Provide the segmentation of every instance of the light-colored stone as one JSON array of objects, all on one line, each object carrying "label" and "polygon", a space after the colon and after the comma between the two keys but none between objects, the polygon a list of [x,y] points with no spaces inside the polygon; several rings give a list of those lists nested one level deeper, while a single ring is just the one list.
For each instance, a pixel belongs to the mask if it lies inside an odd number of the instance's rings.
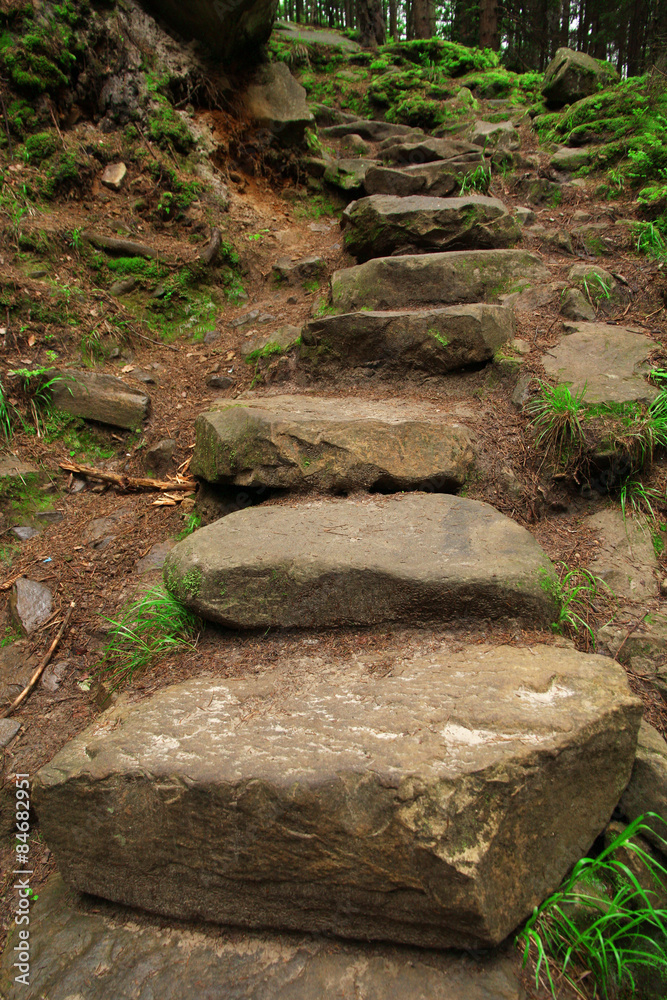
[{"label": "light-colored stone", "polygon": [[364,188],[367,171],[375,165],[376,161],[359,157],[354,158],[344,158],[335,160],[328,163],[324,173],[324,181],[346,192],[359,191]]},{"label": "light-colored stone", "polygon": [[148,415],[150,408],[150,397],[144,392],[128,385],[121,379],[110,375],[78,370],[65,370],[59,373],[60,378],[53,387],[52,393],[53,405],[58,410],[88,419],[131,430],[138,428]]},{"label": "light-colored stone", "polygon": [[319,501],[303,506],[261,506],[237,512],[201,529],[175,546],[165,562],[165,582],[176,597],[203,617],[233,627],[316,627],[401,621],[483,620],[509,616],[528,622],[547,624],[554,618],[554,599],[547,586],[553,571],[547,557],[529,533],[488,505],[448,495],[409,494],[381,499]]},{"label": "light-colored stone", "polygon": [[25,633],[29,635],[50,618],[53,610],[53,603],[51,590],[43,583],[21,576],[15,582],[11,598],[11,606],[14,617]]},{"label": "light-colored stone", "polygon": [[423,138],[423,133],[419,130],[404,125],[368,120],[355,120],[351,122],[341,123],[322,129],[320,134],[324,138],[343,138],[352,134],[356,134],[363,140],[375,142],[402,137],[408,137]]},{"label": "light-colored stone", "polygon": [[582,320],[591,322],[595,320],[596,313],[594,308],[579,288],[572,288],[566,290],[561,301],[561,314],[571,320]]},{"label": "light-colored stone", "polygon": [[515,215],[520,225],[525,226],[533,224],[536,218],[535,213],[533,210],[527,207],[520,206],[516,210]]},{"label": "light-colored stone", "polygon": [[423,195],[440,198],[450,196],[460,185],[463,172],[453,167],[449,161],[434,161],[429,163],[403,167],[393,167],[373,165],[366,172],[364,184],[367,195],[380,194],[400,196]]},{"label": "light-colored stone", "polygon": [[509,247],[520,239],[520,228],[499,199],[475,195],[453,198],[438,198],[423,196],[398,197],[389,195],[374,195],[354,201],[343,213],[344,240],[346,249],[361,261],[387,254],[396,255],[414,252],[454,249],[492,249]]},{"label": "light-colored stone", "polygon": [[241,357],[248,361],[258,358],[263,351],[268,356],[283,353],[298,343],[301,331],[299,327],[291,325],[287,325],[277,329],[262,333],[255,333],[245,339],[240,348]]},{"label": "light-colored stone", "polygon": [[585,402],[590,404],[616,402],[651,402],[658,394],[658,390],[647,382],[643,375],[649,370],[648,357],[655,348],[655,342],[648,337],[631,329],[602,323],[566,322],[565,326],[566,334],[557,346],[543,356],[542,361],[546,373],[561,383],[569,383],[574,394],[585,392]]},{"label": "light-colored stone", "polygon": [[272,276],[276,282],[291,285],[299,284],[305,281],[322,278],[325,274],[327,265],[325,259],[319,256],[313,255],[294,261],[284,257],[275,262],[272,268]]},{"label": "light-colored stone", "polygon": [[561,147],[551,158],[551,166],[557,170],[564,171],[574,171],[588,164],[591,158],[591,151],[584,147],[571,148],[567,147]]},{"label": "light-colored stone", "polygon": [[14,480],[22,483],[26,476],[32,476],[37,475],[39,471],[37,467],[10,454],[0,457],[0,482],[5,488],[10,480]]},{"label": "light-colored stone", "polygon": [[471,127],[468,133],[471,142],[475,145],[482,147],[486,150],[502,149],[509,150],[518,150],[521,144],[518,131],[510,121],[494,123],[483,121],[476,121]]},{"label": "light-colored stone", "polygon": [[618,73],[608,64],[603,65],[587,54],[563,47],[557,50],[553,59],[546,69],[541,89],[547,101],[557,106],[570,104],[594,93],[603,87],[618,80]]},{"label": "light-colored stone", "polygon": [[256,71],[243,96],[244,109],[249,118],[259,127],[270,133],[271,139],[281,145],[290,145],[302,141],[306,128],[314,123],[314,118],[308,107],[306,100],[306,91],[291,74],[287,65],[281,61],[272,63],[263,63]]},{"label": "light-colored stone", "polygon": [[410,406],[404,402],[376,403],[349,398],[327,398],[289,395],[242,399],[200,415],[195,422],[196,444],[191,464],[191,473],[212,483],[256,487],[343,492],[374,488],[394,491],[418,488],[450,492],[462,487],[474,460],[473,440],[469,431],[458,422],[426,405]]},{"label": "light-colored stone", "polygon": [[0,749],[5,748],[14,738],[18,733],[21,727],[21,723],[16,720],[11,718],[5,719],[0,719]]},{"label": "light-colored stone", "polygon": [[102,173],[101,181],[105,186],[115,191],[120,191],[127,174],[127,166],[123,163],[109,164]]},{"label": "light-colored stone", "polygon": [[0,969],[0,994],[10,1000],[156,1000],[349,1000],[351,989],[366,1000],[523,1000],[524,996],[517,957],[507,953],[471,957],[449,952],[438,952],[376,944],[349,943],[331,938],[260,933],[208,926],[165,927],[164,922],[120,907],[110,907],[67,891],[58,874],[39,890],[39,899],[31,904],[31,986],[14,983],[16,946],[20,927],[13,926]]},{"label": "light-colored stone", "polygon": [[[290,41],[309,46],[326,46],[340,49],[352,54],[359,52],[361,48],[359,44],[340,32],[333,30],[323,30],[301,23],[295,23],[280,20],[275,22],[274,29],[276,39],[280,41]],[[349,120],[354,120],[356,116],[348,115]],[[338,114],[345,114],[339,111]]]},{"label": "light-colored stone", "polygon": [[483,304],[471,304],[416,311],[390,312],[361,311],[311,320],[304,328],[301,335],[301,359],[323,369],[356,366],[372,363],[378,374],[405,374],[416,371],[438,374],[490,360],[496,350],[514,337],[514,310],[503,306]]},{"label": "light-colored stone", "polygon": [[428,947],[487,947],[503,941],[561,881],[606,825],[632,771],[642,703],[630,693],[624,670],[610,660],[555,646],[501,647],[472,645],[455,652],[441,646],[425,656],[390,660],[388,673],[377,675],[355,656],[332,665],[320,656],[272,663],[253,676],[237,679],[203,678],[166,688],[135,706],[119,703],[68,744],[35,778],[33,798],[43,836],[65,879],[79,890],[177,918],[201,918],[229,925],[314,931],[367,940],[389,940]]},{"label": "light-colored stone", "polygon": [[441,138],[426,137],[416,140],[390,143],[382,148],[380,152],[382,159],[397,164],[405,166],[423,164],[436,161],[447,161],[453,166],[464,167],[471,170],[477,165],[484,162],[484,155],[480,147],[465,140],[453,138]]},{"label": "light-colored stone", "polygon": [[666,854],[667,828],[667,744],[660,733],[643,720],[641,725],[636,757],[630,781],[621,799],[619,807],[623,815],[631,821],[642,815],[653,813],[663,818],[663,823],[652,817],[646,817],[646,823],[651,830],[642,833],[650,842],[662,852]]},{"label": "light-colored stone", "polygon": [[609,509],[585,519],[582,526],[593,533],[599,544],[596,548],[596,556],[589,566],[591,572],[603,579],[609,588],[619,597],[632,600],[646,600],[657,596],[658,586],[655,575],[658,565],[650,532],[630,517],[624,518],[620,510]]},{"label": "light-colored stone", "polygon": [[332,278],[332,301],[335,308],[343,313],[361,309],[390,310],[405,309],[408,303],[423,307],[461,303],[497,302],[502,294],[514,291],[523,284],[547,281],[551,274],[538,257],[523,250],[497,250],[493,251],[471,251],[397,256],[373,259],[362,265],[335,272]]}]

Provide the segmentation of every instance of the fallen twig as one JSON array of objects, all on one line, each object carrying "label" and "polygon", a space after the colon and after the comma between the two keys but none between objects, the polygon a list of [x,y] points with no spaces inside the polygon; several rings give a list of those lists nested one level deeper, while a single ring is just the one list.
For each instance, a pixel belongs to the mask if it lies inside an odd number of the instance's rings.
[{"label": "fallen twig", "polygon": [[71,602],[68,610],[56,636],[44,657],[30,679],[28,684],[21,693],[3,714],[1,718],[7,718],[19,707],[26,701],[36,687],[38,683],[60,642],[68,625],[75,606],[75,602]]},{"label": "fallen twig", "polygon": [[60,469],[113,484],[127,490],[147,490],[163,492],[191,492],[195,490],[197,485],[195,479],[187,479],[179,476],[172,480],[162,481],[110,472],[70,462],[60,462]]}]

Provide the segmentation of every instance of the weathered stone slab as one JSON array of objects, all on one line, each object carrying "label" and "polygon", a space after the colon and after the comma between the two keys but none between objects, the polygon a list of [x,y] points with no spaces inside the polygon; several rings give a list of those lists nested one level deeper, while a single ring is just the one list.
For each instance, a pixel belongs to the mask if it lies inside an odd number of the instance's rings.
[{"label": "weathered stone slab", "polygon": [[332,161],[328,164],[324,173],[324,181],[344,191],[360,191],[365,186],[365,180],[368,170],[376,164],[375,160],[359,157],[345,158]]},{"label": "weathered stone slab", "polygon": [[201,918],[230,925],[325,932],[364,940],[387,940],[429,947],[485,947],[501,942],[558,883],[606,825],[632,770],[642,705],[629,691],[624,670],[610,660],[548,645],[523,649],[474,645],[455,653],[444,646],[423,657],[391,661],[386,675],[371,674],[355,657],[332,666],[318,657],[300,659],[295,680],[295,663],[271,663],[271,669],[243,679],[202,678],[167,688],[137,705],[117,705],[71,742],[36,777],[33,795],[42,833],[65,879],[77,889],[177,918]]},{"label": "weathered stone slab", "polygon": [[285,283],[289,285],[294,285],[308,280],[319,279],[325,275],[327,266],[326,260],[319,256],[309,256],[296,261],[293,261],[286,257],[281,258],[273,264],[272,275],[277,283]]},{"label": "weathered stone slab", "polygon": [[498,301],[501,295],[515,291],[525,283],[548,281],[550,273],[538,257],[523,250],[497,250],[493,251],[470,251],[398,256],[374,259],[360,265],[335,272],[332,278],[332,303],[341,313],[361,309],[405,309],[412,305],[421,306]]},{"label": "weathered stone slab", "polygon": [[0,486],[5,487],[12,481],[17,481],[22,483],[26,476],[33,476],[39,474],[39,469],[35,466],[18,458],[13,455],[7,455],[0,458]]},{"label": "weathered stone slab", "polygon": [[445,160],[455,162],[459,165],[467,164],[469,169],[473,169],[476,164],[482,163],[484,159],[483,152],[478,146],[467,141],[453,138],[441,138],[427,137],[420,141],[406,141],[385,146],[381,150],[382,159],[396,164],[411,165],[424,164],[429,162]]},{"label": "weathered stone slab", "polygon": [[609,509],[584,519],[583,527],[593,532],[598,543],[595,550],[596,554],[589,567],[594,574],[604,580],[607,585],[618,597],[638,601],[645,601],[657,597],[658,585],[655,574],[658,569],[658,561],[655,553],[650,531],[630,517],[625,518],[619,509]]},{"label": "weathered stone slab", "polygon": [[243,97],[243,102],[246,113],[256,125],[270,132],[273,140],[282,145],[287,145],[302,141],[307,127],[314,123],[314,117],[307,105],[305,89],[297,82],[284,62],[263,63],[257,70]]},{"label": "weathered stone slab", "polygon": [[594,93],[603,87],[618,80],[618,74],[608,63],[604,65],[589,55],[564,47],[558,49],[553,59],[546,69],[541,89],[547,102],[558,106],[575,102]]},{"label": "weathered stone slab", "polygon": [[109,375],[77,370],[68,370],[60,373],[62,379],[54,384],[52,392],[53,405],[57,409],[74,415],[131,430],[137,428],[148,415],[150,407],[150,397],[144,392],[128,385],[119,378]]},{"label": "weathered stone slab", "polygon": [[[301,331],[298,326],[287,325],[276,329],[264,332],[256,332],[247,337],[239,349],[244,360],[251,361],[259,358],[263,351],[266,356],[270,356],[271,352],[276,354],[284,352],[297,345]],[[229,380],[228,385],[232,385],[232,380]]]},{"label": "weathered stone slab", "polygon": [[495,149],[516,150],[520,149],[520,139],[518,131],[512,123],[508,121],[494,123],[483,121],[476,121],[470,128],[469,137],[472,144],[490,150]]},{"label": "weathered stone slab", "polygon": [[586,389],[585,403],[598,403],[651,402],[658,394],[659,390],[647,382],[643,375],[650,369],[648,358],[656,343],[647,336],[626,328],[602,323],[571,322],[565,324],[566,336],[542,358],[545,372],[562,383],[570,383],[572,393],[579,393]]},{"label": "weathered stone slab", "polygon": [[551,157],[551,166],[558,170],[565,171],[574,171],[588,164],[591,158],[591,151],[583,147],[576,148],[562,147]]},{"label": "weathered stone slab", "polygon": [[16,581],[12,590],[10,602],[12,613],[18,625],[25,633],[29,635],[50,618],[53,608],[53,596],[51,590],[44,584],[21,575]]},{"label": "weathered stone slab", "polygon": [[461,178],[463,172],[452,167],[450,161],[435,161],[427,164],[419,164],[402,168],[372,166],[366,171],[364,186],[368,195],[381,194],[398,196],[427,195],[434,197],[447,197],[459,187]]},{"label": "weathered stone slab", "polygon": [[508,247],[520,240],[520,228],[503,203],[498,199],[475,195],[455,198],[439,198],[423,196],[397,197],[389,195],[374,195],[352,202],[343,213],[342,221],[346,249],[361,261],[380,256],[452,249],[491,249]]},{"label": "weathered stone slab", "polygon": [[301,935],[257,933],[197,925],[169,928],[157,919],[86,898],[66,889],[57,874],[39,892],[39,899],[31,908],[35,918],[31,926],[32,963],[30,987],[13,983],[18,927],[11,934],[0,969],[0,992],[9,1000],[130,1000],[323,1000],[349,1000],[351,983],[364,1000],[405,1000],[409,997],[430,1000],[523,1000],[517,956],[504,953],[470,957],[455,953],[347,943],[327,938]]},{"label": "weathered stone slab", "polygon": [[320,134],[326,138],[341,138],[351,134],[359,135],[362,139],[375,142],[398,137],[424,137],[421,130],[398,124],[368,120],[357,120],[352,122],[341,123],[321,129]]},{"label": "weathered stone slab", "polygon": [[196,444],[191,464],[191,473],[212,483],[260,487],[347,492],[362,489],[402,490],[419,488],[451,493],[462,486],[474,461],[473,439],[469,431],[458,422],[422,404],[415,406],[367,402],[351,398],[326,398],[289,395],[240,400],[200,415],[195,422]]},{"label": "weathered stone slab", "polygon": [[495,305],[472,304],[409,312],[361,312],[321,317],[310,321],[302,330],[301,357],[321,367],[344,367],[376,362],[378,373],[407,373],[411,370],[442,373],[490,360],[496,350],[514,337],[514,311],[510,308]]},{"label": "weathered stone slab", "polygon": [[203,617],[233,627],[312,627],[392,621],[445,621],[464,618],[475,620],[512,616],[527,622],[547,624],[553,620],[554,600],[547,585],[553,571],[547,557],[529,533],[487,505],[443,494],[426,496],[414,494],[378,500],[321,501],[304,507],[264,506],[240,511],[199,530],[172,550],[165,563],[165,579],[171,592]]},{"label": "weathered stone slab", "polygon": [[[620,811],[630,822],[641,815],[646,816],[646,824],[651,828],[642,834],[664,854],[667,837],[667,744],[661,734],[646,722],[642,720],[639,736],[636,757],[629,783],[619,804]],[[651,812],[663,818],[663,822],[646,815]]]}]

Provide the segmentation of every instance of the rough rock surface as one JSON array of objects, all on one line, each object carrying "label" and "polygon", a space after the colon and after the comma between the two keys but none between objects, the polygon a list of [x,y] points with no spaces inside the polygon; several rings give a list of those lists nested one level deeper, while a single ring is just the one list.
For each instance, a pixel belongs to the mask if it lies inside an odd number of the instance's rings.
[{"label": "rough rock surface", "polygon": [[543,551],[528,532],[488,505],[447,495],[407,495],[380,499],[319,501],[305,507],[265,506],[239,511],[200,530],[174,547],[165,564],[165,579],[171,592],[203,617],[233,627],[310,627],[402,621],[439,621],[512,617],[528,622],[547,624],[553,620],[554,602],[549,583],[553,570]]},{"label": "rough rock surface", "polygon": [[52,395],[54,407],[59,410],[88,419],[131,430],[137,429],[148,415],[150,407],[150,397],[144,392],[129,386],[122,380],[114,376],[85,371],[66,370],[60,373],[61,379],[54,384]]},{"label": "rough rock surface", "polygon": [[571,383],[571,392],[576,393],[586,390],[585,399],[586,403],[621,402],[651,402],[658,394],[658,390],[647,382],[643,375],[649,370],[648,357],[655,348],[655,342],[646,336],[627,328],[601,323],[574,322],[565,324],[566,336],[542,358],[545,372],[562,383]]},{"label": "rough rock surface", "polygon": [[614,69],[608,66],[602,66],[596,59],[586,54],[564,47],[558,49],[552,61],[546,69],[541,90],[548,103],[558,106],[572,103],[590,95],[618,79],[618,75]]},{"label": "rough rock surface", "polygon": [[57,874],[39,892],[39,900],[33,904],[34,924],[31,929],[32,959],[31,987],[13,983],[14,946],[18,943],[18,928],[11,934],[0,969],[0,994],[10,1000],[152,1000],[278,1000],[349,1000],[351,989],[366,1000],[405,1000],[409,997],[433,1000],[524,1000],[515,956],[503,954],[472,958],[457,954],[377,945],[352,944],[325,938],[296,935],[273,935],[195,925],[167,928],[158,920],[83,897],[67,889]]},{"label": "rough rock surface", "polygon": [[344,239],[347,250],[362,261],[379,256],[451,249],[492,249],[509,247],[520,239],[520,230],[515,220],[500,200],[483,196],[468,196],[457,198],[438,198],[422,196],[397,197],[389,195],[373,195],[356,201],[349,205],[343,214]]},{"label": "rough rock surface", "polygon": [[0,706],[4,706],[12,701],[18,696],[28,683],[37,665],[38,657],[30,654],[30,643],[26,640],[20,640],[0,648]]},{"label": "rough rock surface", "polygon": [[65,879],[77,889],[163,914],[235,925],[327,932],[367,940],[379,939],[430,947],[484,947],[501,942],[558,883],[606,825],[632,770],[642,705],[629,691],[624,670],[610,660],[552,646],[523,649],[474,645],[455,653],[443,647],[424,657],[392,661],[389,673],[378,677],[353,659],[334,668],[318,658],[302,663],[296,678],[292,662],[244,679],[199,679],[170,687],[135,706],[117,705],[71,742],[38,775],[32,791],[41,831]]},{"label": "rough rock surface", "polygon": [[324,181],[346,192],[360,192],[365,186],[365,180],[369,169],[375,165],[375,160],[358,157],[336,159],[327,164],[324,174]]},{"label": "rough rock surface", "polygon": [[639,736],[636,757],[629,783],[620,801],[619,809],[630,822],[639,816],[654,813],[666,821],[661,823],[658,819],[646,817],[646,822],[652,832],[644,831],[644,836],[664,853],[667,836],[667,744],[661,734],[646,722],[642,721]]},{"label": "rough rock surface", "polygon": [[15,619],[24,632],[29,635],[48,620],[52,613],[53,607],[53,598],[51,590],[43,583],[21,576],[15,582],[11,597],[11,609]]},{"label": "rough rock surface", "polygon": [[145,6],[158,17],[174,28],[187,39],[196,39],[202,42],[223,60],[238,60],[250,55],[255,55],[270,36],[277,8],[277,0],[237,0],[233,3],[222,3],[215,0],[190,0],[187,4],[174,0],[142,0]]},{"label": "rough rock surface", "polygon": [[503,121],[495,123],[483,121],[476,121],[471,127],[469,135],[472,144],[487,149],[495,149],[518,150],[520,146],[520,139],[518,131],[510,121]]},{"label": "rough rock surface", "polygon": [[502,294],[514,291],[523,283],[547,281],[551,275],[538,257],[523,250],[499,250],[493,251],[471,251],[399,256],[373,259],[364,264],[335,272],[332,278],[332,303],[341,313],[361,309],[405,309],[412,304],[421,306],[489,301],[497,301]]},{"label": "rough rock surface", "polygon": [[398,164],[407,165],[416,165],[436,161],[447,160],[462,167],[466,165],[468,169],[472,169],[475,165],[483,162],[484,158],[482,150],[474,144],[460,139],[426,137],[398,143],[390,143],[381,150],[381,155],[384,160]]},{"label": "rough rock surface", "polygon": [[[286,325],[265,333],[255,332],[246,337],[240,348],[240,352],[243,358],[250,361],[257,358],[261,352],[270,353],[272,349],[275,353],[281,353],[296,345],[300,336],[301,331],[299,327],[291,325]],[[231,379],[226,382],[228,386],[233,384]]]},{"label": "rough rock surface", "polygon": [[[292,41],[307,45],[323,45],[341,49],[351,53],[359,52],[361,48],[358,43],[337,31],[320,30],[304,24],[284,21],[276,21],[274,28],[278,40]],[[350,114],[349,119],[354,120],[356,116]],[[338,111],[338,115],[346,113]]]},{"label": "rough rock surface", "polygon": [[511,308],[484,304],[472,304],[417,311],[385,312],[362,311],[313,319],[302,330],[301,357],[321,367],[352,366],[373,363],[378,373],[402,374],[414,370],[432,373],[442,373],[490,360],[495,351],[514,336],[514,314]]},{"label": "rough rock surface", "polygon": [[419,164],[402,168],[372,165],[366,172],[364,184],[367,195],[380,194],[399,196],[424,195],[441,198],[451,195],[460,184],[461,172],[452,167],[449,161],[435,161],[424,165]]},{"label": "rough rock surface", "polygon": [[641,601],[657,597],[658,586],[655,575],[658,565],[650,532],[631,518],[624,518],[619,509],[610,509],[584,519],[584,527],[594,532],[599,544],[596,548],[596,555],[588,568],[603,580],[619,598]]},{"label": "rough rock surface", "polygon": [[307,104],[305,90],[291,74],[287,65],[281,62],[263,64],[256,72],[243,97],[244,108],[249,117],[258,126],[269,131],[273,139],[282,145],[288,145],[302,141],[307,127],[314,123],[314,118]]},{"label": "rough rock surface", "polygon": [[289,285],[295,285],[308,280],[318,279],[324,276],[327,267],[326,260],[319,256],[309,256],[296,261],[293,261],[286,257],[282,257],[274,263],[272,270],[272,276],[277,283],[285,283]]},{"label": "rough rock surface", "polygon": [[588,299],[586,298],[581,290],[577,288],[572,288],[564,291],[562,298],[560,311],[562,315],[572,320],[592,322],[595,320],[596,314],[595,310]]},{"label": "rough rock surface", "polygon": [[355,134],[368,141],[382,141],[387,139],[407,136],[423,138],[423,133],[418,129],[414,129],[409,126],[369,120],[354,120],[348,123],[341,123],[321,129],[321,135],[325,138],[342,138],[348,135]]},{"label": "rough rock surface", "polygon": [[441,492],[453,492],[462,486],[474,460],[471,433],[458,422],[422,405],[410,407],[404,403],[386,404],[356,400],[289,395],[239,400],[200,415],[195,423],[196,441],[190,472],[212,483],[300,490],[350,491],[370,488],[399,490],[430,487]]},{"label": "rough rock surface", "polygon": [[39,468],[12,455],[0,457],[0,483],[3,487],[7,485],[10,480],[16,480],[22,484],[24,477],[39,474]]},{"label": "rough rock surface", "polygon": [[565,171],[574,171],[587,164],[591,158],[591,152],[585,148],[577,148],[561,147],[551,158],[551,166],[558,170]]}]

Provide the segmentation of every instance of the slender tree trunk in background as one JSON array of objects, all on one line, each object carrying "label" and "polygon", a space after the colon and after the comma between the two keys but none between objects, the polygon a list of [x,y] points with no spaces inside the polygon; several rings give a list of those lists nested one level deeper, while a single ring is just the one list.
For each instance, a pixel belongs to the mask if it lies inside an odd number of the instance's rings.
[{"label": "slender tree trunk in background", "polygon": [[382,11],[381,0],[357,0],[357,16],[360,35],[360,42],[362,46],[374,48],[385,43],[385,26]]},{"label": "slender tree trunk in background", "polygon": [[398,19],[397,0],[389,0],[389,29],[390,37],[397,42],[399,40],[398,33]]},{"label": "slender tree trunk in background", "polygon": [[559,47],[569,47],[570,6],[570,0],[562,0],[561,7],[561,27],[559,41]]},{"label": "slender tree trunk in background", "polygon": [[295,19],[297,23],[303,23],[303,0],[295,0]]},{"label": "slender tree trunk in background", "polygon": [[641,0],[635,0],[633,5],[628,34],[628,41],[627,70],[628,76],[636,76],[640,74],[641,70],[641,56],[642,52],[641,33],[641,18],[642,14],[641,7]]},{"label": "slender tree trunk in background", "polygon": [[481,0],[480,7],[480,20],[479,47],[483,49],[487,48],[498,50],[500,46],[500,42],[498,30],[498,0]]},{"label": "slender tree trunk in background", "polygon": [[434,14],[432,4],[427,0],[412,0],[413,27],[414,37],[418,39],[424,39],[431,38],[434,32]]}]

